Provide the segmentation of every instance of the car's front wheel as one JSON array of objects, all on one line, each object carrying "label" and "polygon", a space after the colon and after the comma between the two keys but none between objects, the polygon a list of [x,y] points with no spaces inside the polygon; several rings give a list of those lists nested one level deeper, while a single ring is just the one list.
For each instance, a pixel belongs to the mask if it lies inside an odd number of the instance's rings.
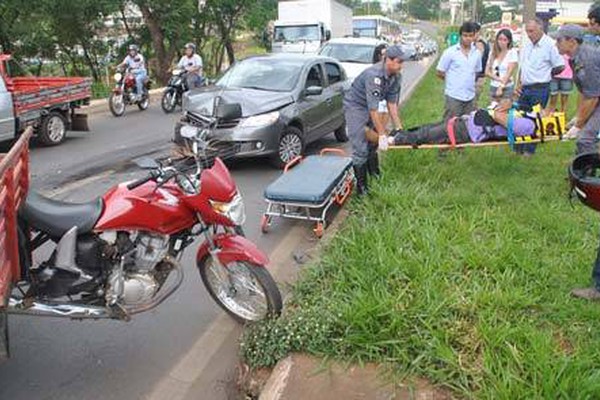
[{"label": "car's front wheel", "polygon": [[274,165],[279,168],[284,168],[286,164],[287,164],[298,156],[302,156],[304,149],[304,143],[302,137],[302,131],[295,127],[291,126],[286,128],[284,132],[281,135],[278,145],[277,150],[272,159]]}]

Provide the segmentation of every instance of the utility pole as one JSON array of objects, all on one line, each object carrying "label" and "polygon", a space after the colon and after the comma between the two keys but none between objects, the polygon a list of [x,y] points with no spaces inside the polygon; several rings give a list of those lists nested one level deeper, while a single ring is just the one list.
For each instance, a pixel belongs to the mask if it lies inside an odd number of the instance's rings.
[{"label": "utility pole", "polygon": [[535,19],[536,15],[536,1],[534,0],[524,0],[523,17],[523,21],[526,22]]}]

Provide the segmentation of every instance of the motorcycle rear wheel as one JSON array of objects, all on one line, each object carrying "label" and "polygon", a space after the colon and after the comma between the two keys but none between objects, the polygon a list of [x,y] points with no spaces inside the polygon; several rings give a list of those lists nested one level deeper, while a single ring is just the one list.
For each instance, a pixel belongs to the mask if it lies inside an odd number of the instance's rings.
[{"label": "motorcycle rear wheel", "polygon": [[[282,299],[280,291],[270,274],[265,267],[259,266],[243,261],[233,262],[221,267],[210,255],[198,263],[201,277],[206,288],[215,302],[237,321],[242,323],[255,322],[269,318],[275,318],[281,314],[282,306]],[[223,281],[222,276],[227,276],[227,282]]]},{"label": "motorcycle rear wheel", "polygon": [[148,109],[150,102],[149,94],[145,94],[142,99],[137,104],[138,107],[140,111],[144,111],[144,110]]}]

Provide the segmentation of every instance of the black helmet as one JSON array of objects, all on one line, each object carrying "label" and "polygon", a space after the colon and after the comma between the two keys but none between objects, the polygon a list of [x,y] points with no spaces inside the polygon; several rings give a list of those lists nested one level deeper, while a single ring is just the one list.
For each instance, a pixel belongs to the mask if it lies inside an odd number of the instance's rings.
[{"label": "black helmet", "polygon": [[184,48],[187,49],[189,48],[190,49],[194,52],[196,51],[196,45],[193,43],[190,42],[185,44]]},{"label": "black helmet", "polygon": [[128,48],[129,51],[133,51],[132,50],[137,52],[139,51],[139,47],[135,44],[130,44]]},{"label": "black helmet", "polygon": [[600,154],[596,152],[579,155],[575,158],[569,168],[569,177],[571,184],[572,192],[579,198],[582,203],[595,210],[600,212]]}]

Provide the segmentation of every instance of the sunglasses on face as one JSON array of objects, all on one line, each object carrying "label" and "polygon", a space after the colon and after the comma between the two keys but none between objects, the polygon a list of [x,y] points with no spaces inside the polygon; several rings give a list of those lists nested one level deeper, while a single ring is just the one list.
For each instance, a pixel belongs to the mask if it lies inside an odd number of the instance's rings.
[{"label": "sunglasses on face", "polygon": [[496,76],[500,77],[499,70],[499,66],[496,66],[495,68],[495,72]]}]

